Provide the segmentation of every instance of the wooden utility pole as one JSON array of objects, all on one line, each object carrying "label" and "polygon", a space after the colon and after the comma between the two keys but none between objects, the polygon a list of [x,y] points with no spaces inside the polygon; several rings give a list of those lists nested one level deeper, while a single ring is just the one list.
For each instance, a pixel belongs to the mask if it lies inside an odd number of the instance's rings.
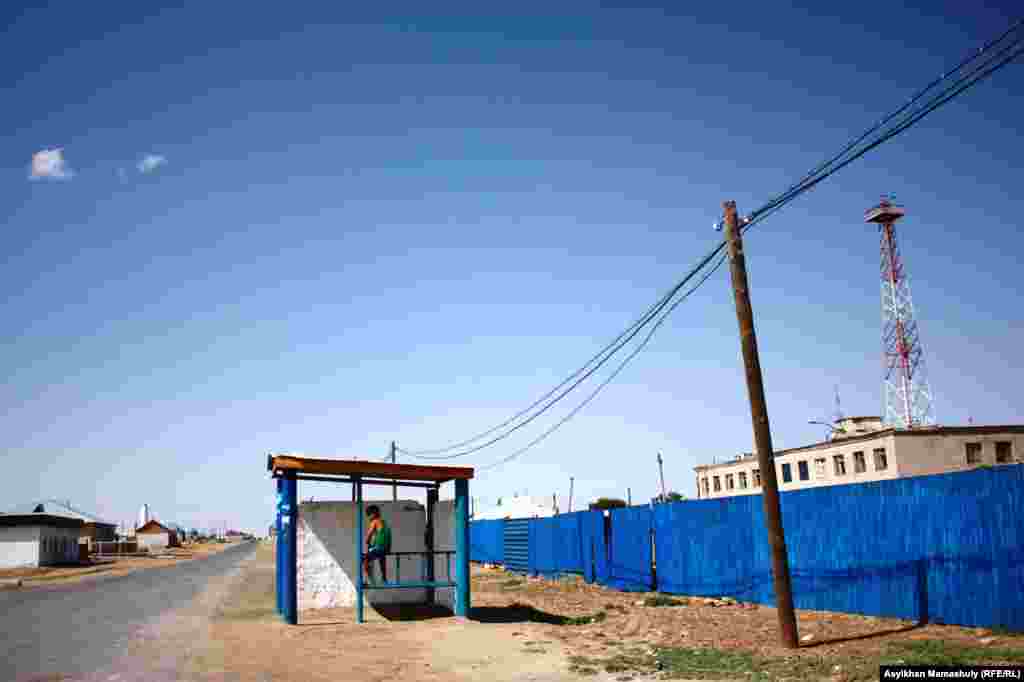
[{"label": "wooden utility pole", "polygon": [[661,489],[661,503],[665,503],[667,502],[665,485],[663,469],[663,462],[661,452],[659,451],[657,456],[657,460],[659,468],[660,483]]},{"label": "wooden utility pole", "polygon": [[724,224],[729,256],[731,276],[752,418],[755,443],[763,485],[764,514],[772,556],[773,581],[782,644],[791,649],[799,646],[785,539],[783,530],[773,449],[749,291],[741,233],[735,202],[724,202]]},{"label": "wooden utility pole", "polygon": [[568,512],[571,513],[573,508],[573,491],[574,477],[570,477],[570,487],[568,503]]},{"label": "wooden utility pole", "polygon": [[[397,449],[395,441],[391,441],[390,451],[391,461],[392,464],[396,464],[396,453]],[[393,501],[397,501],[397,480],[393,480]]]}]

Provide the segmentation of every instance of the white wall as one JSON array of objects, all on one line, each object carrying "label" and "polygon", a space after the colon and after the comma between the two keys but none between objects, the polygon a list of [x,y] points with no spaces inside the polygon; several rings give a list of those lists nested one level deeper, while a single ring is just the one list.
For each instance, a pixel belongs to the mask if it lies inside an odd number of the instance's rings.
[{"label": "white wall", "polygon": [[[355,603],[355,571],[362,568],[354,565],[355,541],[354,505],[350,500],[300,503],[297,537],[298,610],[339,607],[353,607]],[[372,501],[363,505],[374,504],[381,508],[382,517],[392,527],[392,552],[425,551],[426,512],[423,506],[415,501]],[[368,590],[364,593],[369,604],[422,603],[427,599],[425,589],[390,589],[386,590]],[[398,579],[403,582],[417,582],[423,579],[423,557],[402,557],[401,574]],[[396,582],[396,557],[388,557],[388,582]],[[374,576],[380,580],[379,565],[374,562]],[[367,522],[364,516],[364,535]]]},{"label": "white wall", "polygon": [[40,545],[39,540],[40,528],[35,526],[0,527],[0,568],[32,567],[39,565],[39,555]]},{"label": "white wall", "polygon": [[[901,475],[921,475],[973,468],[980,465],[999,466],[1006,463],[996,463],[996,442],[1011,442],[1011,463],[1024,463],[1024,437],[1011,433],[986,433],[969,435],[935,436],[926,435],[900,436],[898,441],[900,454],[899,469]],[[981,463],[968,465],[966,461],[966,443],[979,443],[981,447]]]},{"label": "white wall", "polygon": [[140,550],[143,548],[147,548],[152,551],[169,547],[169,533],[165,532],[160,533],[137,533],[136,536]]}]

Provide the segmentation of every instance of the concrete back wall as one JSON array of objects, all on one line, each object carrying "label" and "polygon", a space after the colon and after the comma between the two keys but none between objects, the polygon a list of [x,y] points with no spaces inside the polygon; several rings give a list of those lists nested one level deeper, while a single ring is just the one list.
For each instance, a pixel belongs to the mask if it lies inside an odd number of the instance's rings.
[{"label": "concrete back wall", "polygon": [[[354,504],[350,501],[303,502],[299,506],[297,552],[298,610],[355,606],[355,571],[362,569],[354,563],[355,541]],[[374,501],[365,502],[381,507],[382,518],[392,527],[392,552],[425,551],[426,512],[424,506],[414,501]],[[369,604],[423,603],[426,599],[425,589],[391,589],[387,590],[368,590],[365,594]],[[402,557],[399,581],[416,582],[423,579],[423,557]],[[395,582],[396,557],[388,557],[388,582]],[[379,566],[374,562],[374,576],[380,580]],[[364,516],[364,534],[367,523]]]}]

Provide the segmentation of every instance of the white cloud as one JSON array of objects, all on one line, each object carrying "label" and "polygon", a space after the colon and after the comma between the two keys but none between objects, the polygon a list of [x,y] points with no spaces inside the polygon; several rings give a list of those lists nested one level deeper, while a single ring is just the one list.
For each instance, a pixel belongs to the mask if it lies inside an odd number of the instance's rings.
[{"label": "white cloud", "polygon": [[154,154],[147,154],[143,159],[138,162],[137,167],[140,173],[151,173],[161,166],[166,164],[167,160],[165,156]]},{"label": "white cloud", "polygon": [[72,170],[67,167],[62,148],[56,148],[47,150],[42,150],[33,154],[31,165],[30,179],[42,179],[46,178],[57,179],[70,179],[74,174]]}]

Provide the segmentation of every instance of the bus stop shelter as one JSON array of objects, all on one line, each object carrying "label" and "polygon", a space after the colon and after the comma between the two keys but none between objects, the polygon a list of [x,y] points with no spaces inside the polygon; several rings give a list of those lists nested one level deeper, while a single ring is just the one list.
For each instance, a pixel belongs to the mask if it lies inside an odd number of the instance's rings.
[{"label": "bus stop shelter", "polygon": [[[364,622],[364,591],[371,589],[402,589],[427,588],[428,600],[433,600],[433,590],[437,588],[455,588],[454,612],[456,616],[467,617],[470,609],[469,528],[469,482],[475,470],[467,467],[425,466],[351,460],[318,459],[286,455],[268,455],[267,466],[277,486],[276,542],[277,547],[276,585],[278,610],[287,624],[298,624],[297,556],[298,480],[351,484],[355,519],[354,571],[356,622]],[[426,552],[391,552],[388,556],[419,555],[427,558],[424,580],[364,585],[362,566],[365,549],[363,545],[364,519],[363,486],[425,488],[427,496]],[[451,554],[436,551],[434,537],[434,511],[438,501],[440,485],[454,481],[455,579],[437,580],[434,574],[435,554]]]}]

